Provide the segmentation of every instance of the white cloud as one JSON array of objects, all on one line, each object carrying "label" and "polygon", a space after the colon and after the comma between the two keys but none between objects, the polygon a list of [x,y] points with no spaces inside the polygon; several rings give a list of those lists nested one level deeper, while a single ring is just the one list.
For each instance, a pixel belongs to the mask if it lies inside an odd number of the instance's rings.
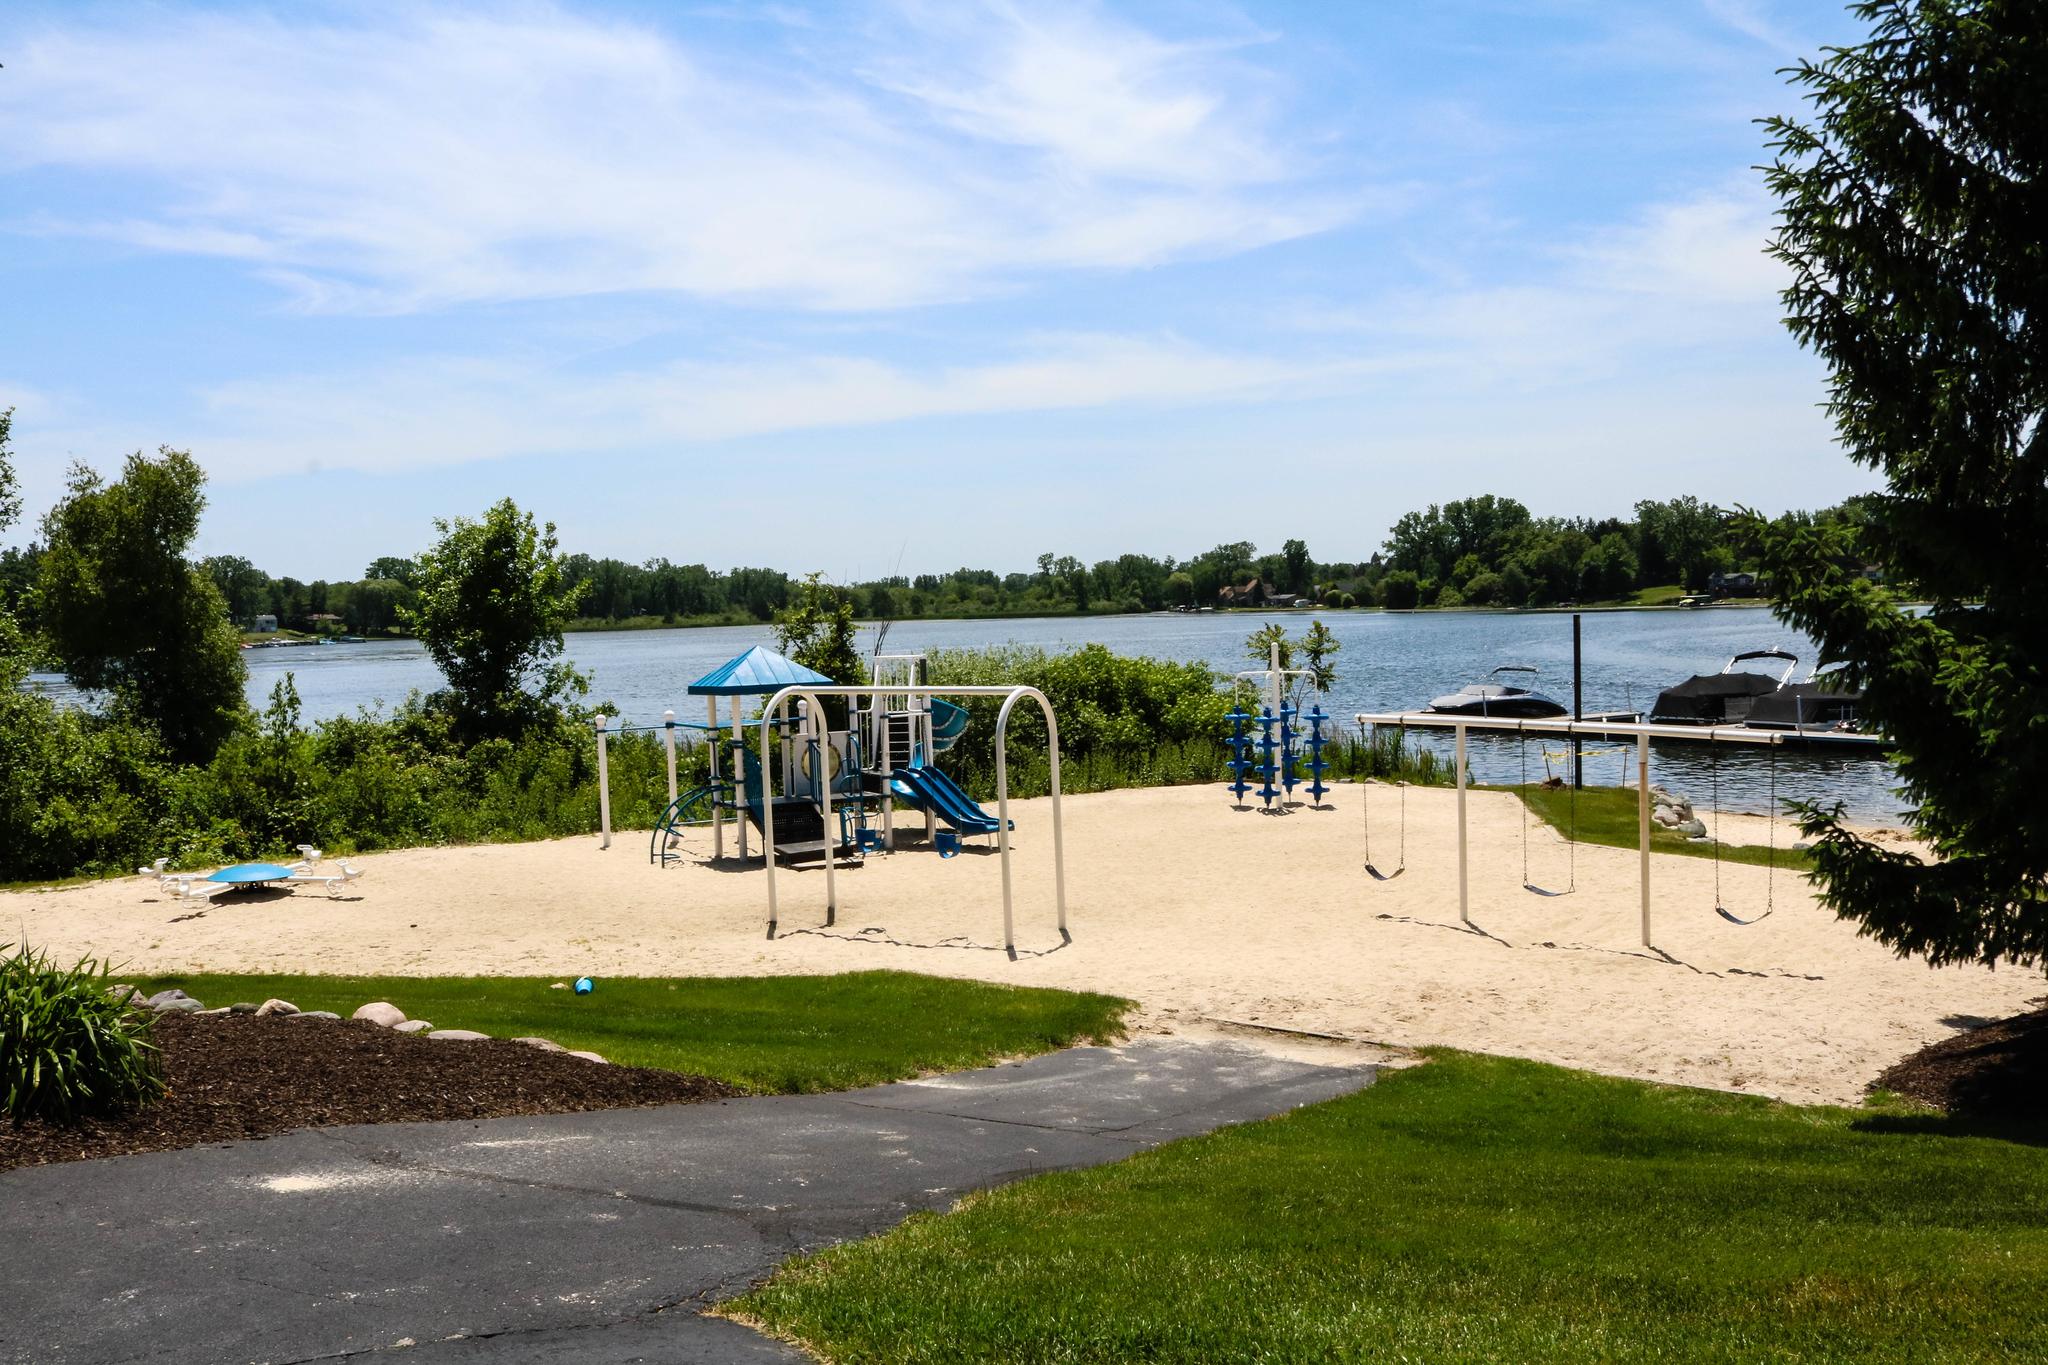
[{"label": "white cloud", "polygon": [[1172,337],[1048,336],[1017,356],[980,363],[922,369],[851,355],[788,355],[743,362],[686,362],[596,377],[564,375],[525,361],[418,360],[366,373],[308,375],[225,384],[207,392],[194,448],[214,477],[235,482],[326,468],[390,474],[432,466],[529,455],[589,455],[833,427],[863,427],[918,419],[1139,405],[1184,406],[1261,399],[1340,386],[1371,367],[1357,361],[1290,363],[1213,351]]},{"label": "white cloud", "polygon": [[117,205],[102,219],[17,212],[17,228],[97,234],[147,249],[243,259],[319,310],[408,311],[462,302],[656,290],[829,309],[883,308],[981,295],[1034,271],[1134,266],[1234,251],[1328,228],[1351,214],[1356,198],[1324,195],[1286,147],[1259,77],[1226,48],[1171,43],[1083,8],[1039,4],[906,8],[898,21],[809,50],[792,30],[793,55],[764,66],[716,49],[701,17],[684,20],[681,36],[543,5],[502,12],[378,8],[319,19],[158,11],[111,26],[54,25],[19,42],[0,93],[0,168],[54,167],[103,175]]}]

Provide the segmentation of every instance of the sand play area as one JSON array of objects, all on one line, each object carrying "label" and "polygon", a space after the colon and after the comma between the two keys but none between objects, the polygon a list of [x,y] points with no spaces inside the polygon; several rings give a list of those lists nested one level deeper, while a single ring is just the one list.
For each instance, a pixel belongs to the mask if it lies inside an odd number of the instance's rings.
[{"label": "sand play area", "polygon": [[[765,875],[759,864],[650,866],[645,833],[529,844],[402,851],[355,859],[367,874],[338,900],[311,889],[184,903],[137,877],[62,890],[0,894],[0,940],[23,939],[61,955],[105,954],[129,969],[430,974],[648,975],[810,973],[886,968],[1119,993],[1139,1000],[1148,1029],[1236,1021],[1400,1045],[1445,1044],[1663,1081],[1745,1090],[1793,1100],[1853,1103],[1884,1066],[1971,1023],[2020,1012],[2045,994],[2039,972],[1930,967],[1896,958],[1816,905],[1800,876],[1778,873],[1773,916],[1744,928],[1714,914],[1712,862],[1659,854],[1653,863],[1655,953],[1639,946],[1636,852],[1580,845],[1574,894],[1544,899],[1522,890],[1521,804],[1509,794],[1474,792],[1470,798],[1473,932],[1458,924],[1454,793],[1433,788],[1408,793],[1405,875],[1382,884],[1364,874],[1358,789],[1338,787],[1334,809],[1274,815],[1236,810],[1220,787],[1186,787],[1070,797],[1064,801],[1070,945],[1055,931],[1049,802],[1017,802],[1014,865],[1019,960],[1002,953],[1000,863],[991,848],[944,861],[918,845],[838,874],[839,922],[827,930],[823,871],[783,869],[780,938],[767,940]],[[1745,918],[1765,908],[1765,869],[1723,864],[1724,903]],[[1543,885],[1564,885],[1567,849],[1558,835],[1531,821],[1531,876]],[[1392,796],[1374,791],[1375,861],[1393,861]],[[1761,820],[1751,818],[1730,839],[1761,839]]]}]

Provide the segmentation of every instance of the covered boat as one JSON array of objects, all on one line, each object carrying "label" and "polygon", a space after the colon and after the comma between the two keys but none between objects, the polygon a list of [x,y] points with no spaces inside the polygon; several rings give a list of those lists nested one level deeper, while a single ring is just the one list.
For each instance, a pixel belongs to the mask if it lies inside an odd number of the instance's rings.
[{"label": "covered boat", "polygon": [[1749,728],[1852,733],[1859,732],[1861,690],[1847,686],[1837,675],[1816,673],[1803,682],[1786,684],[1774,692],[1755,700],[1744,723]]},{"label": "covered boat", "polygon": [[[1746,722],[1761,698],[1769,698],[1785,687],[1798,663],[1797,656],[1782,650],[1766,649],[1745,652],[1732,657],[1719,673],[1693,677],[1659,693],[1649,719],[1654,723],[1711,725]],[[1741,667],[1758,660],[1783,661],[1785,668],[1775,677]]]},{"label": "covered boat", "polygon": [[1528,680],[1533,682],[1538,670],[1527,665],[1503,665],[1492,670],[1487,681],[1470,684],[1456,692],[1433,699],[1425,710],[1440,714],[1518,718],[1548,718],[1567,715],[1569,709],[1549,697],[1515,684],[1515,675],[1528,675]]}]

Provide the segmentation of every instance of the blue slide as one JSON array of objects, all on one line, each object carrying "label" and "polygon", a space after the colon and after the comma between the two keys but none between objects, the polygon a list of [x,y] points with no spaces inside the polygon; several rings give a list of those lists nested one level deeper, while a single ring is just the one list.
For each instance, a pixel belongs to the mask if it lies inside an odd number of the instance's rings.
[{"label": "blue slide", "polygon": [[897,791],[921,809],[928,810],[963,835],[987,835],[997,833],[1000,827],[998,820],[983,810],[940,770],[929,766],[916,766],[896,773]]}]

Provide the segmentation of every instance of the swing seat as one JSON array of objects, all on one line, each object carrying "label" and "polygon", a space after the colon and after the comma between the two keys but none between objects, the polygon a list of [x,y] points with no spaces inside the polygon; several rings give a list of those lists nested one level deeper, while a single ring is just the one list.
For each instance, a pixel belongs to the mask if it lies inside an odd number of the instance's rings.
[{"label": "swing seat", "polygon": [[1402,875],[1406,868],[1397,866],[1392,872],[1381,872],[1372,862],[1366,862],[1365,869],[1369,875],[1382,882],[1388,882]]},{"label": "swing seat", "polygon": [[1768,917],[1774,913],[1774,909],[1768,909],[1761,914],[1748,919],[1740,918],[1725,908],[1717,904],[1715,908],[1716,913],[1725,920],[1736,925],[1746,927],[1753,925]]},{"label": "swing seat", "polygon": [[1572,893],[1568,890],[1555,890],[1545,888],[1531,882],[1525,882],[1522,888],[1531,893],[1543,897],[1552,898],[1564,896]]}]

